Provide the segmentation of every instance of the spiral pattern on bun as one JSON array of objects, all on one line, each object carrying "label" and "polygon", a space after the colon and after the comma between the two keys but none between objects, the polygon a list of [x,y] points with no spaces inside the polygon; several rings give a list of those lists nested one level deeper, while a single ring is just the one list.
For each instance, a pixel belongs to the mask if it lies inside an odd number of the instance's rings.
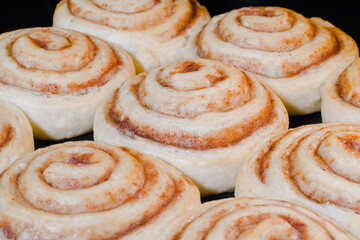
[{"label": "spiral pattern on bun", "polygon": [[27,153],[34,151],[34,145],[33,134],[31,126],[29,121],[25,115],[22,111],[12,104],[6,102],[0,101],[0,174],[8,167],[17,159],[23,156]]},{"label": "spiral pattern on bun", "polygon": [[213,17],[209,23],[198,34],[193,36],[186,46],[185,57],[198,57],[219,60],[233,65],[245,71],[252,78],[263,81],[278,94],[283,101],[290,114],[307,114],[320,110],[320,100],[321,86],[326,79],[336,78],[358,55],[358,49],[354,40],[349,36],[331,24],[319,18],[307,18],[289,9],[277,7],[246,7]]},{"label": "spiral pattern on bun", "polygon": [[201,6],[196,0],[157,0],[135,1],[83,0],[62,0],[58,5],[55,11],[53,20],[54,26],[76,30],[102,38],[108,41],[119,45],[132,54],[135,60],[138,73],[144,70],[149,70],[160,65],[164,65],[183,58],[184,47],[190,34],[197,32],[211,19],[205,7]]},{"label": "spiral pattern on bun", "polygon": [[237,172],[242,161],[257,143],[269,134],[281,132],[288,128],[288,117],[285,109],[279,98],[260,83],[252,80],[235,67],[217,61],[201,59],[193,60],[189,59],[157,68],[152,71],[141,74],[131,80],[126,81],[97,111],[94,124],[94,136],[95,140],[132,148],[155,155],[177,167],[197,183],[203,194],[233,190]]},{"label": "spiral pattern on bun", "polygon": [[116,89],[127,79],[135,76],[134,65],[130,56],[123,50],[118,47],[112,46],[102,40],[69,30],[54,28],[28,28],[5,33],[0,35],[0,99],[11,102],[23,110],[30,119],[34,130],[34,134],[36,138],[56,140],[76,136],[91,131],[95,112],[104,96]]},{"label": "spiral pattern on bun", "polygon": [[86,141],[80,141],[54,145],[40,149],[18,160],[4,172],[0,179],[0,235],[13,239],[146,239],[150,237],[156,239],[165,239],[171,232],[166,229],[170,221],[196,206],[200,205],[200,194],[195,185],[174,168],[153,157],[148,156],[126,148],[121,148],[101,143]]},{"label": "spiral pattern on bun", "polygon": [[360,190],[359,158],[360,154],[360,125],[336,122],[303,126],[269,138],[259,149],[258,153],[243,164],[238,176],[235,192],[235,196],[239,197],[244,196],[277,198],[299,202],[330,217],[340,225],[352,232],[355,236],[360,237],[360,218],[359,214]]},{"label": "spiral pattern on bun", "polygon": [[338,78],[327,81],[324,84],[322,96],[321,113],[323,122],[343,121],[344,122],[353,122],[360,123],[360,87],[359,83],[360,77],[360,59],[357,59],[347,68],[344,71]]},{"label": "spiral pattern on bun", "polygon": [[284,201],[266,199],[244,198],[231,198],[204,203],[199,209],[194,211],[186,217],[181,219],[178,225],[178,229],[172,238],[173,240],[180,239],[225,239],[229,240],[236,239],[319,239],[323,240],[328,239],[356,239],[326,218],[319,214],[295,203]]}]

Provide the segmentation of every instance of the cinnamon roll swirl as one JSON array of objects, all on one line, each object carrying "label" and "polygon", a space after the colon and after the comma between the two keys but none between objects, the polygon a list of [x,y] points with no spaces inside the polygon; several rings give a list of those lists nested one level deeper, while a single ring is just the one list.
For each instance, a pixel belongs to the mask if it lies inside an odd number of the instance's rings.
[{"label": "cinnamon roll swirl", "polygon": [[40,149],[18,160],[0,176],[0,235],[10,239],[166,239],[171,233],[168,223],[177,218],[185,212],[200,204],[200,194],[195,185],[174,168],[153,157],[148,156],[129,149],[88,141],[80,141],[54,145]]},{"label": "cinnamon roll swirl", "polygon": [[56,140],[73,137],[91,131],[95,112],[103,98],[117,88],[127,79],[135,75],[134,65],[130,56],[123,50],[118,47],[109,44],[100,39],[69,30],[54,28],[28,28],[5,33],[0,35],[0,99],[11,102],[21,108],[30,119],[34,132],[35,138]]},{"label": "cinnamon roll swirl", "polygon": [[181,219],[178,229],[171,239],[173,240],[184,239],[188,240],[197,239],[226,239],[228,240],[237,239],[317,239],[322,240],[329,239],[357,239],[323,216],[309,209],[295,203],[277,200],[248,198],[231,198],[204,203],[200,208],[189,213],[187,217]]},{"label": "cinnamon roll swirl", "polygon": [[360,183],[359,167],[360,145],[360,125],[336,122],[303,126],[271,137],[260,147],[258,153],[244,163],[238,174],[235,196],[264,197],[296,201],[326,215],[359,238],[360,234],[360,207],[359,203]]},{"label": "cinnamon roll swirl", "polygon": [[34,151],[34,145],[33,134],[31,126],[29,121],[23,112],[18,108],[12,104],[6,102],[0,101],[0,174],[8,167],[17,159],[23,156],[27,153]]},{"label": "cinnamon roll swirl", "polygon": [[199,31],[203,25],[207,23],[210,19],[208,11],[195,0],[157,0],[135,1],[83,0],[62,0],[58,5],[55,11],[53,19],[53,26],[76,30],[99,37],[115,44],[119,45],[132,54],[136,64],[137,71],[140,72],[154,68],[160,65],[168,64],[177,60],[183,59],[184,46],[190,35],[191,34]]},{"label": "cinnamon roll swirl", "polygon": [[338,78],[327,81],[324,84],[322,96],[321,113],[323,123],[324,122],[340,121],[347,122],[355,122],[360,123],[360,87],[359,83],[360,77],[360,59],[357,59],[347,68],[344,71]]},{"label": "cinnamon roll swirl", "polygon": [[352,38],[331,24],[319,18],[306,18],[300,14],[288,9],[277,7],[246,7],[213,17],[209,23],[197,34],[192,37],[185,48],[185,57],[198,57],[219,60],[234,65],[243,70],[251,77],[267,84],[283,101],[290,115],[306,114],[320,111],[321,93],[321,86],[326,79],[336,78],[358,55],[358,47]]},{"label": "cinnamon roll swirl", "polygon": [[288,128],[288,115],[280,99],[260,83],[249,78],[240,70],[232,66],[217,61],[201,59],[193,60],[189,59],[157,68],[153,71],[140,74],[133,79],[126,81],[97,111],[94,123],[94,139],[112,144],[133,148],[143,152],[155,155],[168,162],[182,171],[198,185],[203,195],[233,190],[237,172],[242,162],[259,142],[267,135],[283,131]]}]

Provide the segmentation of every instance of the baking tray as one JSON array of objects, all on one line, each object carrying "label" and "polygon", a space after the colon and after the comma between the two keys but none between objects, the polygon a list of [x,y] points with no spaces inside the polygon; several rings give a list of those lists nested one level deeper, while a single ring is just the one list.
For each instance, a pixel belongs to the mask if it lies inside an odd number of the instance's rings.
[{"label": "baking tray", "polygon": [[[211,16],[227,12],[231,10],[246,6],[279,6],[289,8],[298,12],[307,17],[317,16],[329,21],[348,34],[360,45],[360,16],[357,12],[359,8],[357,0],[343,0],[335,6],[332,4],[324,4],[323,1],[280,1],[250,0],[246,1],[232,0],[212,1],[199,0],[199,2],[207,8]],[[0,33],[27,27],[52,26],[52,16],[58,0],[36,0],[32,1],[24,0],[14,0],[10,1],[4,1],[0,10]],[[321,117],[320,112],[302,116],[290,116],[290,128],[294,128],[303,125],[317,123],[321,123]],[[93,134],[92,132],[78,137],[60,141],[35,141],[35,147],[40,148],[59,143],[70,141],[93,140]],[[203,202],[223,198],[233,197],[233,192],[230,192],[202,198]]]}]

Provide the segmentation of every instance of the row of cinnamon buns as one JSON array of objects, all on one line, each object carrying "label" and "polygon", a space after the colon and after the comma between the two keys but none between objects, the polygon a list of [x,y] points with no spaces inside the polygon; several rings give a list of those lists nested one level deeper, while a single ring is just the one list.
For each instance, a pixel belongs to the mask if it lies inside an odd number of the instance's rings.
[{"label": "row of cinnamon buns", "polygon": [[[318,18],[307,18],[291,10],[279,7],[248,7],[234,10],[211,18],[205,8],[194,0],[151,1],[61,0],[54,14],[54,27],[41,27],[17,30],[0,34],[0,237],[15,239],[203,239],[273,238],[350,239],[360,238],[359,193],[360,124],[357,115],[359,103],[357,89],[360,70],[358,47],[352,38],[330,23]],[[324,123],[289,129],[289,115],[304,115],[321,110]],[[200,197],[234,190],[236,197],[201,204]],[[67,141],[34,151],[34,139]],[[93,131],[94,141],[68,141],[72,138]]]}]

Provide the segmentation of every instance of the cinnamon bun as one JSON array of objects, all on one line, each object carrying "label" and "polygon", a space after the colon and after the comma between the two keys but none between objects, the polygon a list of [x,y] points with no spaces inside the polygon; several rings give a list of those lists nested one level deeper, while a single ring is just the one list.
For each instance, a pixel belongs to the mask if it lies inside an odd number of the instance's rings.
[{"label": "cinnamon bun", "polygon": [[359,167],[360,145],[360,124],[355,124],[336,122],[310,125],[303,126],[271,137],[265,141],[252,158],[244,162],[239,172],[235,192],[236,197],[246,196],[251,197],[258,197],[275,198],[298,202],[311,208],[331,218],[341,226],[353,233],[356,237],[360,238],[360,207],[359,203],[360,183]]},{"label": "cinnamon bun", "polygon": [[194,34],[188,43],[185,50],[185,57],[193,58],[198,57],[219,60],[234,65],[243,70],[252,78],[259,80],[268,85],[283,101],[290,115],[296,115],[307,114],[320,111],[321,93],[321,88],[325,80],[336,78],[358,55],[358,48],[354,40],[345,33],[330,23],[319,18],[307,18],[289,9],[278,7],[244,7],[214,17],[198,34]]},{"label": "cinnamon bun", "polygon": [[141,154],[133,150],[89,141],[69,142],[39,149],[18,160],[0,176],[0,235],[10,239],[165,239],[172,234],[167,224],[193,208],[200,205],[200,194],[195,185],[174,168],[156,158]]},{"label": "cinnamon bun", "polygon": [[109,97],[96,113],[94,124],[94,139],[116,145],[130,147],[146,153],[155,155],[181,170],[197,184],[203,195],[233,190],[236,176],[242,162],[267,135],[284,131],[288,129],[288,116],[286,110],[281,101],[276,95],[259,82],[255,81],[248,77],[240,70],[230,65],[216,61],[203,59],[193,60],[189,59],[157,68],[153,71],[140,74],[133,79],[127,81]]},{"label": "cinnamon bun", "polygon": [[120,86],[125,80],[135,75],[134,65],[130,56],[123,50],[117,46],[113,46],[97,38],[85,35],[75,31],[56,28],[28,28],[0,34],[0,99],[10,102],[22,109],[29,118],[33,128],[35,138],[57,140],[74,137],[91,131],[95,112],[103,98]]}]

